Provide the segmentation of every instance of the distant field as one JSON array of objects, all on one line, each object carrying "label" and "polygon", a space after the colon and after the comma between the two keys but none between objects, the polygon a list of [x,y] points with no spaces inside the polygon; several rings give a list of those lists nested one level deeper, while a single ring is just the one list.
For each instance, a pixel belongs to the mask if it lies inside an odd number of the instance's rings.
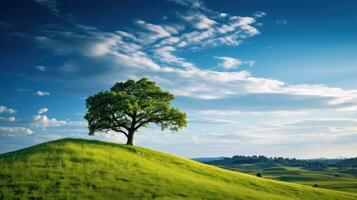
[{"label": "distant field", "polygon": [[[223,169],[167,154],[139,147],[132,147],[96,141],[65,139],[40,145],[14,152],[0,155],[0,199],[131,199],[210,199],[214,200],[221,199],[226,200],[230,199],[291,200],[295,199],[314,200],[332,200],[357,199],[357,194],[324,189],[272,180]],[[293,175],[295,169],[286,169]],[[268,176],[268,171],[262,175]],[[270,172],[277,172],[274,168]]]},{"label": "distant field", "polygon": [[218,166],[230,169],[235,170],[253,175],[260,173],[264,178],[268,178],[276,180],[289,182],[302,184],[310,186],[317,184],[317,187],[335,190],[342,191],[352,192],[357,193],[357,176],[351,175],[351,173],[343,173],[334,168],[329,168],[325,170],[321,170],[317,171],[309,170],[297,167],[278,166],[272,167],[264,167],[260,165],[250,164],[245,164],[225,165],[219,164],[215,166]]}]

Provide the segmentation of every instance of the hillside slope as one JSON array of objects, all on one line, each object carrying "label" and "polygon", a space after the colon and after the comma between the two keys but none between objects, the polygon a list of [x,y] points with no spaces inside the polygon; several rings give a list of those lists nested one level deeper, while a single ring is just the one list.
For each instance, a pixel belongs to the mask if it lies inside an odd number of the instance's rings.
[{"label": "hillside slope", "polygon": [[0,155],[0,199],[9,199],[14,197],[46,199],[171,199],[282,199],[317,199],[321,200],[336,199],[357,199],[356,194],[332,191],[295,184],[285,183],[252,176],[226,170],[159,152],[139,147],[133,147],[96,141],[73,139],[64,139],[43,144],[11,153]]},{"label": "hillside slope", "polygon": [[[205,163],[224,168],[254,175],[260,173],[264,178],[268,178],[276,180],[302,184],[310,186],[316,185],[320,188],[357,193],[357,167],[355,158],[337,161],[331,160],[329,161],[305,160],[282,158],[269,158],[262,156],[233,156],[232,158],[228,158],[206,162]],[[327,162],[331,162],[331,164],[327,164]]]}]

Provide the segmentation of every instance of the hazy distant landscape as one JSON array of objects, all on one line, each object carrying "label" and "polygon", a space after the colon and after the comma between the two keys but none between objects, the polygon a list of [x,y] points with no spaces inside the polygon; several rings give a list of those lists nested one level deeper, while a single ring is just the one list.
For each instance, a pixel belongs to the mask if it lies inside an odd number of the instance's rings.
[{"label": "hazy distant landscape", "polygon": [[249,174],[263,177],[276,180],[302,184],[310,186],[342,191],[347,191],[357,193],[357,158],[343,159],[316,159],[304,160],[284,158],[268,158],[264,156],[234,156],[230,158],[215,158],[211,159],[207,158],[203,159],[194,159],[201,162],[216,166]]}]

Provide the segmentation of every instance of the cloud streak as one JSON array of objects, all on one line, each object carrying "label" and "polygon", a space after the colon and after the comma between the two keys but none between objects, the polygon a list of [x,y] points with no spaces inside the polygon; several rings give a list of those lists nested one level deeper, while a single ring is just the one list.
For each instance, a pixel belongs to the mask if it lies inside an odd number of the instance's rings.
[{"label": "cloud streak", "polygon": [[4,106],[1,105],[0,108],[0,113],[4,113],[13,114],[17,112],[15,109]]},{"label": "cloud streak", "polygon": [[16,120],[16,118],[14,117],[0,117],[0,122],[15,122]]},{"label": "cloud streak", "polygon": [[51,93],[44,91],[40,91],[40,90],[35,93],[37,96],[49,96],[50,94]]},{"label": "cloud streak", "polygon": [[45,113],[49,110],[46,108],[42,108],[38,111],[38,115],[33,116],[33,126],[38,127],[46,128],[51,127],[57,127],[62,126],[67,124],[67,121],[62,120],[58,120],[55,118],[49,118],[43,113]]},{"label": "cloud streak", "polygon": [[34,68],[40,71],[45,72],[47,71],[47,67],[40,65],[36,65],[38,66],[34,66]]},{"label": "cloud streak", "polygon": [[225,69],[233,69],[238,67],[244,64],[246,64],[250,66],[253,66],[255,63],[255,61],[243,61],[239,59],[231,57],[223,56],[217,56],[214,58],[216,58],[222,61],[223,62],[218,63],[218,66],[220,66],[224,68]]},{"label": "cloud streak", "polygon": [[11,135],[16,135],[21,134],[30,135],[34,132],[30,129],[25,127],[10,127],[0,126],[0,133]]}]

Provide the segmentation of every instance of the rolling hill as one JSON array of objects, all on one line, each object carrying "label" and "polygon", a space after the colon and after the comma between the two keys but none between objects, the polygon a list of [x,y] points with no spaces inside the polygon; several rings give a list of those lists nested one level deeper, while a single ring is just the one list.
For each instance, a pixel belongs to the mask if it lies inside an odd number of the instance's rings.
[{"label": "rolling hill", "polygon": [[0,155],[0,199],[90,199],[270,199],[305,199],[320,199],[328,200],[357,199],[357,195],[352,193],[335,191],[296,184],[276,181],[227,170],[167,154],[139,147],[134,147],[97,141],[74,139],[64,139],[43,144],[17,151]]},{"label": "rolling hill", "polygon": [[356,158],[349,159],[311,160],[304,160],[284,158],[268,158],[264,156],[232,156],[234,157],[217,160],[212,160],[204,163],[210,164],[216,166],[249,174],[256,175],[257,173],[261,174],[264,178],[268,178],[276,180],[302,184],[310,186],[316,185],[318,187],[327,189],[357,193],[357,179],[356,170],[357,172]]}]

